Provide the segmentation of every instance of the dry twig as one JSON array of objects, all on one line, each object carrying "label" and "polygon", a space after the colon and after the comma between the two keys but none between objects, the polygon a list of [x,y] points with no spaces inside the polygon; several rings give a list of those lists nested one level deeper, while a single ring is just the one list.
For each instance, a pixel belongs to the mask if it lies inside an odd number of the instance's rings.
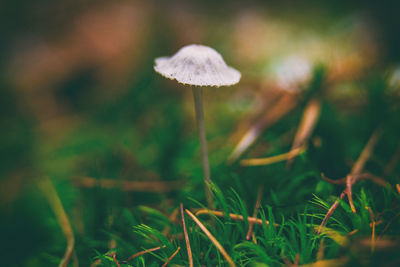
[{"label": "dry twig", "polygon": [[374,252],[375,248],[375,227],[376,221],[375,223],[374,215],[370,207],[366,207],[366,208],[369,212],[371,217],[371,226],[372,230],[371,241],[371,252]]},{"label": "dry twig", "polygon": [[117,266],[117,267],[121,267],[119,263],[116,258],[116,253],[112,253],[114,254],[112,256],[114,261]]},{"label": "dry twig", "polygon": [[303,146],[294,149],[286,153],[284,153],[270,157],[262,158],[244,159],[240,161],[240,165],[243,166],[258,166],[267,165],[287,160],[291,158],[293,159],[295,157],[299,155],[305,151],[305,147]]},{"label": "dry twig", "polygon": [[[256,202],[255,207],[253,213],[253,217],[256,218],[257,213],[260,206],[261,201],[262,197],[263,189],[263,185],[260,185],[258,189]],[[249,228],[246,236],[246,240],[250,240],[250,238],[252,235],[252,230],[254,226],[254,222],[249,222]]]},{"label": "dry twig", "polygon": [[168,259],[162,266],[162,267],[166,267],[170,262],[177,254],[180,250],[181,249],[179,246],[178,248]]},{"label": "dry twig", "polygon": [[294,262],[295,263],[291,263],[288,258],[284,255],[282,255],[282,259],[284,262],[286,266],[293,267],[297,267],[299,262],[299,254],[296,254]]},{"label": "dry twig", "polygon": [[186,226],[184,214],[183,208],[183,204],[181,202],[180,206],[180,210],[182,219],[182,222],[184,234],[187,250],[189,265],[191,267],[193,267],[193,258],[191,249],[190,242]]},{"label": "dry twig", "polygon": [[236,161],[255,141],[264,130],[272,125],[278,121],[290,111],[297,105],[297,101],[296,97],[292,94],[284,94],[276,103],[271,109],[266,112],[264,116],[251,127],[240,140],[231,154],[228,159],[228,163],[232,163]]},{"label": "dry twig", "polygon": [[300,260],[298,252],[295,257],[294,266],[298,267],[297,266],[299,265],[299,260]]},{"label": "dry twig", "polygon": [[287,258],[285,255],[282,255],[282,259],[286,266],[288,266],[292,267],[293,265]]},{"label": "dry twig", "polygon": [[314,129],[319,117],[321,109],[321,101],[316,98],[312,98],[308,103],[303,113],[302,119],[300,123],[299,127],[294,139],[290,154],[287,161],[288,170],[293,162],[294,158],[297,154],[294,153],[295,149],[304,146],[307,141],[310,137]]},{"label": "dry twig", "polygon": [[52,183],[49,178],[45,177],[39,181],[39,186],[41,190],[45,196],[57,218],[58,222],[67,241],[67,247],[64,255],[62,259],[59,264],[59,267],[64,267],[68,266],[68,263],[71,257],[72,253],[74,249],[74,245],[75,241],[73,232],[68,217],[66,213],[59,197]]},{"label": "dry twig", "polygon": [[[353,175],[354,179],[352,179],[353,185],[357,180],[357,182],[363,180],[369,180],[383,187],[387,187],[388,185],[390,188],[390,184],[383,179],[372,174],[368,173],[362,173],[358,175]],[[321,174],[322,179],[332,184],[346,184],[346,182],[347,178],[335,179],[331,179],[327,177],[322,173]]]},{"label": "dry twig", "polygon": [[200,221],[197,217],[188,210],[186,208],[186,212],[195,222],[206,235],[216,247],[220,252],[226,260],[231,267],[236,267],[236,266],[232,259],[218,241],[209,231]]},{"label": "dry twig", "polygon": [[144,250],[136,253],[130,256],[127,260],[128,261],[129,261],[137,257],[150,252],[156,251],[162,248],[163,248],[167,247],[165,245],[157,247]]},{"label": "dry twig", "polygon": [[347,193],[349,201],[349,203],[354,214],[356,212],[352,198],[352,192],[351,187],[354,182],[352,181],[354,175],[359,175],[362,171],[366,163],[371,156],[372,152],[376,145],[382,133],[381,129],[379,128],[379,129],[375,130],[373,134],[371,136],[356,162],[353,167],[350,173],[347,177],[348,182],[346,183],[347,189]]},{"label": "dry twig", "polygon": [[[347,193],[348,196],[350,193],[349,199],[350,205],[354,204],[352,203],[351,190],[351,186],[357,181],[354,177],[360,175],[367,161],[370,157],[374,148],[376,145],[378,140],[382,133],[381,129],[377,129],[371,136],[356,162],[353,167],[350,173],[346,178],[347,179],[346,183],[347,187],[340,195],[339,199],[334,202],[334,203],[328,211],[323,220],[318,230],[318,234],[320,234],[324,226],[337,207],[339,203],[344,197]],[[355,207],[354,209],[353,213],[355,211]]]},{"label": "dry twig", "polygon": [[[353,182],[352,175],[347,175],[346,180],[346,187],[347,191],[346,191],[348,198],[351,209],[353,213],[356,213],[356,210],[353,202],[352,195],[352,184]],[[354,181],[355,183],[355,180]]]},{"label": "dry twig", "polygon": [[[225,215],[223,212],[219,211],[204,209],[200,209],[196,211],[196,215],[209,214],[211,214],[218,217],[225,217]],[[258,219],[254,217],[247,217],[249,223],[253,223],[261,225],[263,224],[263,220],[262,219]],[[231,214],[230,212],[229,217],[233,220],[244,221],[244,219],[242,215],[235,214]],[[264,224],[269,225],[269,221],[267,219]]]},{"label": "dry twig", "polygon": [[318,236],[321,232],[324,226],[328,220],[332,215],[339,204],[339,203],[345,196],[345,191],[343,191],[340,195],[339,199],[334,202],[334,203],[328,211],[320,225],[318,230],[317,232]]}]

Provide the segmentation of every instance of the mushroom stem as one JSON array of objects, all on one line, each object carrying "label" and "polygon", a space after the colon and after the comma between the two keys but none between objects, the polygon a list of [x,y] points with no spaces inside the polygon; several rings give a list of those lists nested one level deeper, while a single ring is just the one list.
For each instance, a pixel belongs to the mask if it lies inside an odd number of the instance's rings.
[{"label": "mushroom stem", "polygon": [[204,122],[203,103],[202,98],[203,92],[201,87],[192,87],[193,94],[194,98],[196,118],[199,137],[201,146],[202,154],[203,173],[204,177],[206,196],[208,205],[210,208],[213,206],[212,195],[210,185],[211,185],[210,170],[208,156]]}]

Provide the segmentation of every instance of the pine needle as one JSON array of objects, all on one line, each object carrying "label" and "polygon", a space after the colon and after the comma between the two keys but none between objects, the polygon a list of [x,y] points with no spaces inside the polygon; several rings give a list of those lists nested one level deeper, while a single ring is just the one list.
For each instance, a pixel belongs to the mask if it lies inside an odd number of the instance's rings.
[{"label": "pine needle", "polygon": [[66,213],[59,197],[52,183],[48,177],[44,177],[39,182],[39,186],[41,190],[47,199],[52,209],[56,216],[58,222],[67,241],[67,247],[64,255],[62,259],[59,264],[59,267],[64,267],[68,266],[68,263],[71,257],[72,253],[74,249],[75,240],[72,228],[70,222]]},{"label": "pine needle", "polygon": [[127,260],[128,261],[129,261],[137,257],[150,252],[156,251],[162,248],[163,248],[167,247],[164,245],[162,246],[156,247],[144,250],[136,253],[130,256]]},{"label": "pine needle", "polygon": [[[225,217],[225,213],[220,211],[211,210],[205,209],[200,209],[196,211],[196,214],[197,216],[205,214],[211,214],[218,217]],[[247,217],[249,223],[254,223],[260,225],[262,225],[264,220],[253,217]],[[241,215],[229,213],[228,216],[233,220],[244,221],[244,217]],[[264,224],[269,225],[269,221],[266,220]]]},{"label": "pine needle", "polygon": [[226,260],[231,267],[236,267],[236,266],[232,259],[218,241],[209,231],[200,221],[197,217],[188,210],[186,208],[186,212],[195,222],[206,235],[216,247],[220,252]]},{"label": "pine needle", "polygon": [[244,159],[240,161],[240,165],[243,166],[261,166],[279,162],[287,160],[291,158],[293,158],[301,154],[305,151],[305,147],[303,146],[294,149],[286,153],[281,154],[269,157],[263,158]]},{"label": "pine needle", "polygon": [[178,248],[168,259],[162,266],[162,267],[166,267],[170,262],[177,254],[180,250],[181,249],[179,246]]},{"label": "pine needle", "polygon": [[352,181],[353,183],[352,175],[347,175],[346,180],[346,184],[347,194],[350,206],[353,213],[356,213],[356,210],[353,202],[352,195]]},{"label": "pine needle", "polygon": [[375,248],[375,227],[376,223],[374,217],[374,215],[370,207],[364,207],[369,211],[371,218],[371,226],[372,230],[371,241],[371,252],[374,252]]},{"label": "pine needle", "polygon": [[340,196],[338,200],[335,201],[328,211],[320,225],[318,230],[317,233],[319,235],[324,227],[324,226],[332,215],[338,206],[340,201],[345,197],[345,191],[343,191]]},{"label": "pine needle", "polygon": [[297,148],[304,146],[307,141],[310,137],[314,129],[320,115],[321,107],[321,101],[316,98],[312,98],[308,103],[304,111],[298,130],[295,136],[289,157],[287,161],[287,168],[289,169],[296,155],[294,151]]},{"label": "pine needle", "polygon": [[116,262],[117,267],[121,267],[119,263],[116,258],[116,253],[113,253],[113,257],[115,264]]},{"label": "pine needle", "polygon": [[186,226],[184,214],[183,208],[183,204],[181,202],[180,206],[180,210],[182,219],[182,222],[184,234],[187,250],[189,265],[191,267],[193,267],[193,258],[191,249],[190,242]]},{"label": "pine needle", "polygon": [[244,135],[236,146],[234,150],[231,154],[228,159],[228,163],[232,163],[236,161],[255,141],[264,130],[272,125],[278,121],[296,106],[297,101],[294,95],[290,94],[286,94],[282,96],[277,102],[271,109],[267,111],[265,115],[250,128]]},{"label": "pine needle", "polygon": [[[391,187],[390,184],[383,179],[374,175],[370,173],[362,173],[358,175],[353,175],[352,183],[354,184],[356,181],[369,180],[375,183],[376,184],[386,188],[387,186]],[[331,179],[327,177],[322,173],[321,174],[322,179],[329,183],[338,185],[341,184],[346,184],[346,182],[347,178],[335,179]]]},{"label": "pine needle", "polygon": [[346,183],[347,187],[347,194],[349,201],[349,203],[354,214],[355,213],[356,213],[352,197],[352,192],[351,188],[353,183],[353,175],[359,175],[362,171],[367,161],[368,161],[372,154],[372,152],[376,145],[378,140],[382,133],[382,131],[379,127],[371,136],[366,145],[362,151],[358,159],[354,165],[351,171],[350,175],[347,176],[348,182]]},{"label": "pine needle", "polygon": [[[322,229],[334,212],[338,206],[339,201],[343,199],[347,193],[349,199],[350,205],[354,205],[352,199],[351,191],[351,187],[357,180],[353,178],[360,175],[366,163],[371,156],[372,152],[376,145],[383,131],[379,128],[374,131],[360,155],[358,159],[355,163],[349,175],[347,175],[351,177],[349,178],[347,177],[349,181],[346,181],[347,188],[342,192],[340,196],[338,201],[337,199],[328,211],[320,225],[318,232],[319,235]],[[355,207],[354,209],[353,213],[355,211]]]},{"label": "pine needle", "polygon": [[[257,213],[260,206],[262,197],[263,189],[263,185],[262,185],[258,187],[257,198],[255,206],[253,213],[253,217],[256,218]],[[254,226],[254,222],[249,222],[249,226],[248,231],[246,236],[246,240],[250,240],[250,239],[252,235],[252,231]]]}]

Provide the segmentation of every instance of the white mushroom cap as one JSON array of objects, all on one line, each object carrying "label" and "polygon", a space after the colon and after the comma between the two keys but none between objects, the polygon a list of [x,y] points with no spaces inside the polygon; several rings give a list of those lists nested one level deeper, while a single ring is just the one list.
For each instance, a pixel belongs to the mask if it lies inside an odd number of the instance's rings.
[{"label": "white mushroom cap", "polygon": [[156,59],[154,68],[156,72],[169,79],[175,79],[180,83],[199,86],[228,86],[238,83],[241,77],[240,72],[231,67],[227,66],[221,55],[217,51],[210,47],[192,44],[181,48],[176,54],[171,57],[162,57]]}]

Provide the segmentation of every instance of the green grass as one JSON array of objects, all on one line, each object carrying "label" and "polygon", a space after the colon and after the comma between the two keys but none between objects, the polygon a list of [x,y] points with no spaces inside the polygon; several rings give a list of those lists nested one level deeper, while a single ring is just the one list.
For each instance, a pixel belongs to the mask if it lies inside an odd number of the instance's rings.
[{"label": "green grass", "polygon": [[[322,113],[306,152],[296,159],[292,168],[287,170],[284,162],[258,167],[227,166],[225,162],[234,145],[227,141],[237,123],[252,107],[248,102],[243,109],[233,111],[226,107],[233,104],[211,99],[214,93],[221,99],[228,98],[229,91],[206,91],[207,109],[205,114],[216,210],[242,215],[245,221],[234,221],[229,216],[221,217],[200,214],[199,218],[224,248],[238,266],[279,266],[299,260],[299,264],[316,263],[318,252],[326,260],[336,260],[338,265],[359,266],[372,266],[384,263],[393,266],[399,263],[396,251],[399,247],[400,221],[400,197],[394,186],[400,182],[398,163],[390,173],[385,173],[385,168],[392,158],[398,145],[400,111],[396,96],[390,96],[383,74],[373,71],[366,73],[362,80],[355,82],[355,96],[348,96],[356,107],[331,98],[322,84],[324,73],[316,72],[309,95],[304,95],[298,107],[263,134],[244,157],[249,157],[254,149],[267,146],[266,155],[283,153],[289,150],[304,107],[312,94],[322,98]],[[168,218],[181,203],[189,210],[204,208],[205,200],[200,159],[200,148],[190,107],[191,96],[182,88],[156,77],[150,66],[137,75],[137,81],[124,95],[99,105],[89,102],[86,110],[80,112],[81,123],[51,140],[30,130],[31,126],[24,120],[15,120],[13,127],[26,129],[26,136],[19,137],[11,136],[3,142],[11,141],[16,149],[8,156],[12,165],[23,155],[29,157],[18,168],[29,170],[30,185],[13,204],[13,212],[4,211],[6,220],[0,223],[1,234],[9,243],[2,250],[4,254],[1,258],[5,265],[47,266],[58,264],[64,253],[66,242],[53,212],[34,182],[44,176],[51,177],[72,225],[75,236],[75,252],[81,266],[88,266],[100,258],[102,266],[117,266],[111,254],[115,252],[121,266],[160,266],[180,247],[180,252],[172,259],[171,266],[189,266],[181,221]],[[359,181],[352,189],[357,214],[353,214],[345,197],[326,225],[329,230],[317,236],[316,231],[327,211],[344,189],[344,185],[333,185],[321,179],[321,172],[332,178],[340,178],[349,173],[371,134],[377,127],[381,127],[384,132],[364,170],[385,179],[392,187],[381,187],[370,181]],[[97,187],[87,188],[77,187],[72,180],[78,177],[106,178],[111,180],[170,181],[181,179],[185,181],[180,189],[170,193],[132,192]],[[223,256],[194,222],[186,216],[189,237],[195,266],[228,266]],[[252,215],[258,188],[262,184],[264,191],[257,217],[271,224],[255,225],[254,231],[257,244],[246,238],[249,225],[246,218]],[[375,217],[377,244],[373,253],[370,248],[371,228],[371,217],[366,207],[370,207]],[[130,255],[155,247],[163,247],[125,262]],[[314,145],[315,137],[323,141],[320,145]],[[20,153],[24,146],[30,153]],[[21,144],[14,139],[25,140],[26,144]]]}]

